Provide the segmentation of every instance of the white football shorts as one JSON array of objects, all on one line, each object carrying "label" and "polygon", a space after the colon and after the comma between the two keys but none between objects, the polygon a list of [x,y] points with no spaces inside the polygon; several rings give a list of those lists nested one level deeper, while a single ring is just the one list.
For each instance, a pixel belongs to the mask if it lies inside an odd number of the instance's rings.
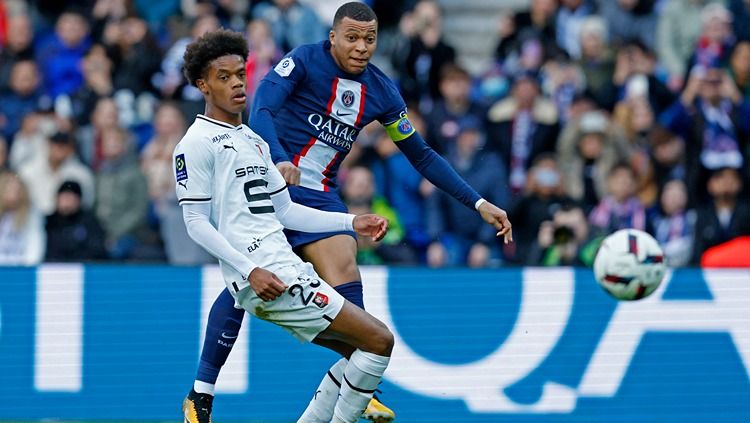
[{"label": "white football shorts", "polygon": [[345,299],[329,285],[320,278],[309,263],[302,263],[273,271],[288,287],[284,293],[273,301],[266,302],[260,299],[251,287],[245,288],[236,294],[236,301],[244,309],[259,318],[279,325],[302,342],[312,341],[318,334],[327,328],[343,307]]}]

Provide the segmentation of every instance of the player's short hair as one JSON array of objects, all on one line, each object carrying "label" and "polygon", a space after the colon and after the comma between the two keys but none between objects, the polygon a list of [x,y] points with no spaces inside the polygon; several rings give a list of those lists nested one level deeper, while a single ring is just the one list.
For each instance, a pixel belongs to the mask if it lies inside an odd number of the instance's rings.
[{"label": "player's short hair", "polygon": [[336,12],[334,17],[333,24],[334,29],[345,17],[347,17],[359,22],[369,22],[374,20],[377,21],[377,16],[373,10],[367,5],[363,3],[354,1],[346,3],[339,7]]},{"label": "player's short hair", "polygon": [[204,76],[212,61],[220,57],[228,55],[238,55],[245,61],[249,51],[247,42],[241,33],[222,28],[205,34],[188,45],[183,57],[184,62],[183,67],[183,73],[191,85],[196,86],[196,81]]}]

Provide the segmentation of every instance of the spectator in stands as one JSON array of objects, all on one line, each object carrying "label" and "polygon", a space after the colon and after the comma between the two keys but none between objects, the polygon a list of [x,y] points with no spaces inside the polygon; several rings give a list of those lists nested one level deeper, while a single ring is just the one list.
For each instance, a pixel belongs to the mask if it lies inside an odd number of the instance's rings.
[{"label": "spectator in stands", "polygon": [[100,97],[96,102],[90,117],[90,124],[80,128],[77,135],[79,154],[84,164],[96,171],[101,165],[103,159],[102,154],[102,136],[105,131],[110,128],[120,128],[119,113],[117,106],[113,98],[109,97]]},{"label": "spectator in stands", "polygon": [[33,60],[34,56],[33,42],[34,40],[34,33],[31,20],[29,16],[25,14],[20,14],[8,18],[8,30],[6,44],[0,48],[0,92],[10,89],[10,79],[12,69],[16,62],[24,60]]},{"label": "spectator in stands", "polygon": [[620,162],[611,169],[607,178],[607,194],[592,211],[589,216],[589,221],[596,235],[604,236],[621,229],[630,228],[642,230],[646,230],[646,219],[644,206],[638,199],[636,195],[636,176],[631,166],[626,162]]},{"label": "spectator in stands", "polygon": [[[496,230],[483,224],[481,218],[472,210],[467,208],[442,191],[435,190],[427,201],[427,215],[428,231],[434,242],[428,247],[427,258],[428,263],[431,267],[466,265],[473,267],[485,267],[500,258],[497,243],[495,238]],[[461,124],[460,133],[454,146],[446,153],[446,158],[451,165],[466,182],[476,189],[479,194],[489,202],[502,205],[508,203],[508,194],[503,161],[494,152],[482,149],[484,134],[478,119],[466,118]]]},{"label": "spectator in stands", "polygon": [[569,122],[571,118],[575,118],[576,110],[574,110],[574,102],[585,92],[587,83],[584,72],[576,63],[572,61],[565,55],[561,54],[546,61],[542,69],[542,73],[544,77],[542,84],[544,94],[552,99],[559,113],[559,117],[560,125],[563,126]]},{"label": "spectator in stands", "polygon": [[28,193],[21,179],[15,173],[5,172],[0,174],[0,265],[18,265],[31,266],[40,263],[44,255],[45,237],[43,222],[43,216],[34,209],[29,200]]},{"label": "spectator in stands", "polygon": [[22,119],[20,128],[14,138],[12,148],[10,149],[9,160],[10,167],[17,170],[22,168],[26,164],[34,160],[39,157],[45,157],[48,153],[48,138],[57,132],[68,132],[72,126],[72,122],[68,119],[62,118],[50,109],[51,105],[49,98],[45,96],[40,99],[37,109],[25,115]]},{"label": "spectator in stands", "polygon": [[701,10],[701,32],[696,44],[692,45],[693,53],[689,61],[688,69],[692,69],[696,65],[700,65],[704,67],[717,66],[725,63],[736,39],[732,29],[732,13],[721,4],[717,3],[710,3]]},{"label": "spectator in stands", "polygon": [[107,254],[104,243],[105,237],[104,231],[93,213],[82,207],[81,196],[81,187],[76,181],[65,181],[60,186],[57,194],[55,210],[53,214],[47,217],[45,229],[47,234],[46,262],[68,262],[102,260],[106,258]]},{"label": "spectator in stands", "polygon": [[465,118],[483,119],[486,111],[481,105],[473,101],[470,96],[471,86],[471,77],[465,69],[453,64],[446,64],[441,71],[439,86],[442,99],[436,102],[427,120],[428,122],[427,141],[438,153],[443,154],[454,144],[458,134],[460,121]]},{"label": "spectator in stands", "polygon": [[274,65],[280,61],[283,56],[283,52],[278,48],[272,36],[270,26],[267,21],[261,19],[257,19],[249,22],[246,29],[250,51],[246,64],[247,88],[247,104],[252,105],[255,92],[260,82]]},{"label": "spectator in stands", "polygon": [[74,117],[79,126],[88,126],[91,122],[91,118],[98,101],[103,98],[108,98],[112,96],[114,89],[114,84],[112,80],[113,64],[109,57],[107,56],[105,48],[100,44],[95,44],[88,51],[82,62],[82,68],[84,79],[84,83],[70,98]]},{"label": "spectator in stands", "polygon": [[562,176],[556,160],[556,156],[552,153],[543,153],[537,157],[529,171],[529,175],[523,196],[511,208],[510,215],[515,226],[515,244],[511,252],[505,249],[505,258],[515,263],[524,264],[527,258],[527,254],[537,236],[538,231],[543,222],[551,220],[555,211],[564,205],[573,203],[573,200],[564,193]]},{"label": "spectator in stands", "polygon": [[654,169],[655,179],[661,193],[665,185],[668,181],[675,179],[686,180],[686,161],[684,156],[685,148],[684,141],[679,137],[662,127],[657,125],[653,129],[649,135],[651,143],[651,152],[652,164]]},{"label": "spectator in stands", "polygon": [[321,22],[314,9],[296,0],[273,0],[270,2],[257,4],[252,11],[253,19],[263,19],[270,24],[275,42],[284,52],[288,52],[297,47],[304,44],[310,44],[326,39],[325,27]]},{"label": "spectator in stands", "polygon": [[671,91],[655,75],[656,61],[653,51],[637,40],[631,40],[620,46],[617,52],[615,70],[612,77],[613,91],[610,98],[614,101],[606,106],[610,107],[614,106],[614,102],[627,98],[642,96],[646,97],[657,115],[667,109],[673,102],[675,98]]},{"label": "spectator in stands", "polygon": [[656,32],[658,17],[655,11],[655,6],[656,0],[616,0],[614,1],[603,1],[599,2],[600,8],[600,13],[607,23],[609,30],[609,38],[612,43],[617,45],[630,40],[638,40],[652,50],[655,48],[655,40],[654,33]]},{"label": "spectator in stands", "polygon": [[435,100],[440,98],[439,85],[439,72],[445,64],[455,62],[456,53],[454,48],[443,39],[442,26],[442,15],[438,3],[433,0],[419,0],[410,16],[404,18],[412,22],[404,28],[408,32],[403,34],[403,42],[394,52],[392,59],[394,68],[400,80],[403,97],[406,103],[417,103],[422,113],[429,113]]},{"label": "spectator in stands", "polygon": [[581,57],[580,42],[580,31],[583,21],[589,16],[596,12],[596,5],[594,1],[590,0],[561,0],[559,9],[556,18],[556,36],[557,44],[561,47],[573,58],[577,59]]},{"label": "spectator in stands", "polygon": [[686,144],[687,178],[688,191],[691,195],[691,205],[700,203],[707,199],[704,182],[711,170],[727,167],[741,167],[747,163],[746,150],[750,133],[750,103],[744,100],[736,85],[728,74],[722,69],[714,67],[706,69],[696,66],[690,75],[687,86],[679,98],[662,117],[663,123],[666,127],[683,138]]},{"label": "spectator in stands", "polygon": [[150,200],[159,223],[159,229],[164,245],[166,255],[170,264],[189,265],[194,265],[213,262],[213,258],[189,237],[185,226],[181,208],[178,204],[174,189],[175,181],[173,170],[173,150],[186,131],[186,123],[183,115],[174,103],[164,102],[158,108],[155,114],[154,123],[155,134],[141,153],[141,170],[146,178]]},{"label": "spectator in stands", "polygon": [[75,11],[66,11],[57,19],[54,35],[47,40],[42,40],[36,52],[36,60],[40,64],[44,78],[44,85],[46,93],[54,98],[61,94],[72,94],[83,84],[83,77],[80,67],[80,62],[90,47],[91,41],[89,37],[89,24],[83,15]]},{"label": "spectator in stands", "polygon": [[692,257],[692,245],[694,237],[696,218],[695,210],[687,210],[687,189],[683,181],[676,179],[666,183],[661,193],[659,205],[648,216],[648,230],[663,248],[668,264],[673,267],[679,267],[687,265]]},{"label": "spectator in stands", "polygon": [[516,77],[513,83],[511,96],[494,104],[488,112],[487,140],[487,148],[498,152],[504,164],[504,170],[510,173],[503,176],[508,180],[513,196],[522,192],[526,182],[526,173],[529,166],[540,153],[554,151],[559,131],[558,114],[553,102],[541,95],[537,73],[523,72]]},{"label": "spectator in stands", "polygon": [[202,103],[203,97],[198,89],[187,83],[182,74],[183,55],[184,55],[187,45],[207,32],[214,31],[219,28],[219,21],[214,15],[208,14],[198,17],[192,25],[189,37],[184,37],[177,40],[167,51],[161,63],[161,71],[155,74],[152,82],[155,87],[159,87],[163,98],[196,102]]},{"label": "spectator in stands", "polygon": [[529,34],[534,34],[540,41],[543,49],[549,56],[560,50],[555,40],[555,18],[558,6],[557,0],[532,0],[529,9],[510,15],[504,15],[499,23],[500,40],[495,50],[495,58],[503,63],[511,53],[518,51],[520,39],[524,38]]},{"label": "spectator in stands", "polygon": [[614,102],[611,81],[615,66],[614,56],[609,47],[606,21],[598,16],[591,16],[584,19],[580,26],[580,49],[581,53],[578,63],[584,73],[587,90],[596,100],[600,104],[605,107],[610,107]]},{"label": "spectator in stands", "polygon": [[583,210],[575,204],[565,204],[553,211],[551,219],[544,222],[539,226],[539,231],[531,247],[527,252],[526,261],[527,265],[542,266],[592,266],[598,242],[590,242],[590,229]]},{"label": "spectator in stands", "polygon": [[686,72],[686,66],[693,52],[697,41],[701,33],[701,12],[705,5],[711,2],[719,2],[723,0],[672,0],[665,3],[658,21],[657,28],[656,50],[660,61],[665,67],[668,74],[668,86],[673,91],[679,91],[682,87]]},{"label": "spectator in stands", "polygon": [[641,202],[647,207],[651,206],[656,200],[659,192],[655,177],[650,154],[651,141],[649,137],[655,125],[654,113],[648,100],[645,96],[634,96],[618,103],[615,107],[614,122],[623,131],[624,139],[630,151],[629,161],[637,176],[637,194]]},{"label": "spectator in stands", "polygon": [[146,222],[148,207],[148,189],[146,181],[137,163],[132,144],[132,140],[127,132],[119,128],[108,128],[102,135],[102,164],[96,175],[96,203],[95,212],[105,231],[107,249],[111,258],[118,259],[139,258],[139,248],[147,239],[147,229]]},{"label": "spectator in stands", "polygon": [[629,157],[627,149],[616,128],[612,126],[606,116],[601,111],[585,112],[579,120],[571,122],[561,134],[558,146],[558,161],[560,165],[566,194],[582,204],[584,211],[590,211],[605,195],[607,190],[606,186],[607,176],[616,163],[624,157]]},{"label": "spectator in stands", "polygon": [[55,195],[62,181],[75,181],[81,188],[81,194],[84,207],[89,208],[93,205],[94,197],[94,180],[91,171],[78,160],[75,154],[75,142],[70,134],[59,132],[48,138],[48,154],[36,156],[17,170],[28,188],[32,205],[46,215],[53,212],[55,207]]},{"label": "spectator in stands", "polygon": [[37,66],[35,62],[31,60],[23,60],[16,62],[13,66],[10,79],[10,91],[4,93],[0,93],[0,134],[12,142],[14,136],[20,128],[24,116],[36,110],[39,104],[41,98],[40,85],[40,78]]},{"label": "spectator in stands", "polygon": [[740,40],[734,47],[730,56],[729,65],[729,72],[738,88],[746,101],[750,101],[750,40]]},{"label": "spectator in stands", "polygon": [[742,235],[750,235],[750,206],[746,199],[740,199],[739,195],[742,190],[743,182],[737,169],[726,167],[713,171],[707,181],[707,189],[710,195],[710,203],[704,205],[698,209],[697,214],[695,237],[693,241],[693,251],[692,264],[699,264],[702,254],[709,248],[725,242]]},{"label": "spectator in stands", "polygon": [[357,262],[365,264],[381,264],[385,263],[414,264],[418,261],[414,251],[403,242],[404,232],[396,213],[384,197],[377,194],[373,172],[367,167],[356,165],[348,169],[341,188],[341,195],[350,213],[358,214],[363,213],[374,213],[386,217],[389,222],[389,232],[380,242],[375,242],[366,237],[357,237],[358,247]]},{"label": "spectator in stands", "polygon": [[103,35],[104,44],[116,70],[113,77],[114,90],[129,90],[136,97],[145,92],[152,92],[151,78],[159,69],[161,55],[158,46],[145,21],[138,17],[132,16],[120,21],[110,21],[106,23]]}]

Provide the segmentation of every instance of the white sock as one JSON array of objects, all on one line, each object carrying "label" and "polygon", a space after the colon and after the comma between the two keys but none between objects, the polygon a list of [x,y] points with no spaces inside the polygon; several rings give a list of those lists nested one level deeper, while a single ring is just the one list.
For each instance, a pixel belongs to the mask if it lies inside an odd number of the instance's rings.
[{"label": "white sock", "polygon": [[340,395],[335,407],[332,423],[356,423],[359,419],[373,395],[389,362],[390,357],[381,356],[356,349],[351,356],[345,370],[341,383]]},{"label": "white sock", "polygon": [[297,423],[328,423],[331,421],[338,396],[343,375],[348,362],[347,358],[342,358],[334,364],[323,378],[313,397]]},{"label": "white sock", "polygon": [[214,396],[215,390],[215,384],[211,384],[203,381],[195,380],[193,388],[195,392],[204,394],[208,394]]}]

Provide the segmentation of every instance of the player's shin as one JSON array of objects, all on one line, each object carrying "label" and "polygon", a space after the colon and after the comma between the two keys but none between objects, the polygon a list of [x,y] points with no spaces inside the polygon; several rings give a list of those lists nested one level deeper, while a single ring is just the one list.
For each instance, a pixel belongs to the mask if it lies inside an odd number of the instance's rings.
[{"label": "player's shin", "polygon": [[358,421],[376,389],[389,362],[390,357],[382,356],[357,350],[351,356],[341,381],[340,395],[335,407],[332,423],[353,423]]},{"label": "player's shin", "polygon": [[209,314],[204,343],[194,388],[196,392],[213,395],[215,384],[221,368],[225,363],[233,347],[240,330],[245,311],[234,307],[235,300],[226,288],[215,301]]},{"label": "player's shin", "polygon": [[348,363],[347,358],[340,358],[328,371],[317,388],[313,397],[297,423],[329,423],[332,419],[341,384],[345,369]]}]

